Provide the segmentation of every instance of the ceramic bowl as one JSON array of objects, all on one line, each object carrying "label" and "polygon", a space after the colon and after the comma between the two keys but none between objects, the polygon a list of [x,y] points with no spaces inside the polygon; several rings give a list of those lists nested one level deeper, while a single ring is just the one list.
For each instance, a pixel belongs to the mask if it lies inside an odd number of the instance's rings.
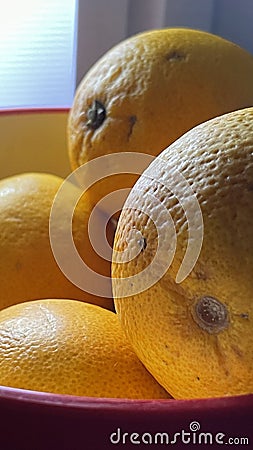
[{"label": "ceramic bowl", "polygon": [[[80,397],[37,392],[0,386],[0,450],[51,450],[89,450],[151,448],[207,449],[221,448],[225,444],[241,448],[253,448],[253,395],[206,399],[182,400],[138,400]],[[0,112],[0,133],[1,139],[0,162],[0,178],[24,172],[33,171],[48,172],[65,177],[70,173],[66,142],[67,110],[13,110]]]}]

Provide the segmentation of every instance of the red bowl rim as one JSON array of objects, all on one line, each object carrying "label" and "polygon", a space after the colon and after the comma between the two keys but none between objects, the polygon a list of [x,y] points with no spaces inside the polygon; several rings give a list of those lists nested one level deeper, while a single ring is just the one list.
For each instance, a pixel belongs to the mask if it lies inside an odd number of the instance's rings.
[{"label": "red bowl rim", "polygon": [[0,400],[8,400],[17,402],[41,405],[56,406],[65,408],[90,409],[95,409],[100,408],[120,410],[127,408],[134,411],[137,407],[146,410],[158,411],[172,409],[175,411],[179,409],[191,410],[196,408],[209,409],[228,409],[244,405],[249,406],[253,408],[253,394],[248,394],[232,396],[209,398],[183,399],[178,400],[174,399],[143,399],[139,400],[133,399],[86,397],[62,394],[56,394],[2,386],[0,386]]},{"label": "red bowl rim", "polygon": [[70,109],[69,107],[55,107],[51,108],[47,107],[34,107],[24,108],[20,107],[22,108],[6,108],[0,109],[0,116],[12,115],[33,114],[41,114],[60,113],[68,113]]}]

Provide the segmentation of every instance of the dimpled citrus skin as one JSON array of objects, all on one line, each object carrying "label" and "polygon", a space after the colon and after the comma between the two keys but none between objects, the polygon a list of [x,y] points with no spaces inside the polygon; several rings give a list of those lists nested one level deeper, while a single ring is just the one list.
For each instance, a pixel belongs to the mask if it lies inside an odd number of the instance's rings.
[{"label": "dimpled citrus skin", "polygon": [[[27,173],[0,180],[0,309],[22,301],[51,297],[62,298],[66,297],[98,304],[109,308],[113,307],[111,298],[105,298],[98,296],[94,296],[77,287],[68,280],[62,272],[56,262],[51,248],[49,234],[49,217],[54,198],[64,179],[54,175],[42,173]],[[80,200],[74,214],[72,232],[77,249],[85,262],[95,270],[108,277],[108,292],[111,288],[110,275],[110,263],[97,256],[90,245],[87,229],[87,222],[89,218],[85,198]],[[58,227],[59,231],[65,227],[65,208],[67,204],[67,198],[59,214]],[[70,193],[75,188],[70,184]]]},{"label": "dimpled citrus skin", "polygon": [[[157,169],[155,181],[145,177],[145,171],[132,190],[129,197],[132,208],[123,208],[114,240],[114,251],[126,250],[129,254],[135,243],[133,239],[127,241],[131,227],[139,230],[146,242],[146,246],[133,261],[120,264],[120,255],[117,262],[113,254],[112,276],[116,310],[121,323],[138,356],[153,375],[175,398],[212,397],[253,393],[253,329],[252,325],[253,305],[253,284],[252,280],[253,266],[253,108],[246,108],[211,120],[194,128],[168,147],[150,166],[151,173]],[[186,217],[180,204],[187,195],[182,189],[179,200],[164,185],[169,182],[175,169],[180,171],[196,194],[203,216],[204,232],[203,243],[197,262],[187,278],[179,284],[175,280],[186,250],[188,239],[188,227]],[[145,266],[151,263],[156,251],[158,236],[164,246],[164,227],[170,227],[148,195],[153,194],[167,209],[173,220],[177,235],[177,245],[174,259],[164,276],[150,288],[145,291],[145,279],[143,278],[143,291],[127,297],[129,288],[119,280],[142,271]],[[207,326],[203,321],[203,315],[196,312],[196,307],[205,297],[211,297],[219,301],[227,318],[215,330],[215,321]],[[150,218],[152,213],[156,213],[157,231]],[[142,207],[145,212],[133,209]],[[169,256],[163,254],[164,259]]]},{"label": "dimpled citrus skin", "polygon": [[50,299],[27,302],[12,306],[0,312],[0,377],[2,385],[47,392],[85,396],[106,397],[144,398],[170,398],[166,392],[146,370],[133,351],[126,339],[115,314],[101,307],[74,300],[60,299]]},{"label": "dimpled citrus skin", "polygon": [[[68,144],[71,167],[75,169],[93,158],[115,152],[141,152],[157,155],[180,136],[196,125],[216,116],[241,108],[253,106],[253,57],[242,48],[220,37],[201,31],[184,28],[169,28],[141,33],[123,41],[106,53],[88,72],[78,86],[68,120]],[[94,204],[108,192],[117,188],[133,185],[135,177],[127,177],[119,176],[109,177],[90,190],[90,197]],[[90,119],[89,113],[96,99],[105,107],[106,117],[97,128],[89,125]]]}]

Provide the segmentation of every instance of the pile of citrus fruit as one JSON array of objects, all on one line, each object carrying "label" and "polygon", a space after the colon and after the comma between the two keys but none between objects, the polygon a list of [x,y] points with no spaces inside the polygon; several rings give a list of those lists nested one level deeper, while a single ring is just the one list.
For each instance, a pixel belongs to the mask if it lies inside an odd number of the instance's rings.
[{"label": "pile of citrus fruit", "polygon": [[[0,180],[0,385],[56,393],[86,396],[130,398],[199,398],[253,393],[253,329],[252,325],[253,267],[253,56],[233,43],[211,34],[191,29],[170,28],[141,33],[122,42],[105,54],[84,77],[77,90],[69,116],[67,131],[72,180],[45,173],[25,173]],[[72,242],[81,263],[95,273],[94,290],[84,287],[91,284],[80,269],[80,285],[75,284],[61,266],[53,250],[50,222],[57,198],[64,184],[64,196],[54,220],[54,235],[66,267],[78,274],[80,264],[76,265],[64,240],[70,223],[67,219],[69,199],[77,198],[71,219]],[[110,248],[110,258],[98,253],[95,245],[101,238]],[[142,154],[150,155],[150,162],[138,172],[138,157]],[[128,162],[125,172],[118,154],[127,155]],[[97,227],[90,231],[90,217],[95,214]]]}]

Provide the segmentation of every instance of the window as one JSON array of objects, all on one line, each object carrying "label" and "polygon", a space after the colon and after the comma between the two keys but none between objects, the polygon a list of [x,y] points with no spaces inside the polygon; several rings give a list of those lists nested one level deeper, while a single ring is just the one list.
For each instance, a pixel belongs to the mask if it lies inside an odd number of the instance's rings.
[{"label": "window", "polygon": [[75,88],[76,70],[76,53],[75,49],[76,43],[76,24],[77,2],[73,0],[1,0],[0,29],[0,108],[34,107],[49,107],[53,106],[65,107],[71,104]]}]

